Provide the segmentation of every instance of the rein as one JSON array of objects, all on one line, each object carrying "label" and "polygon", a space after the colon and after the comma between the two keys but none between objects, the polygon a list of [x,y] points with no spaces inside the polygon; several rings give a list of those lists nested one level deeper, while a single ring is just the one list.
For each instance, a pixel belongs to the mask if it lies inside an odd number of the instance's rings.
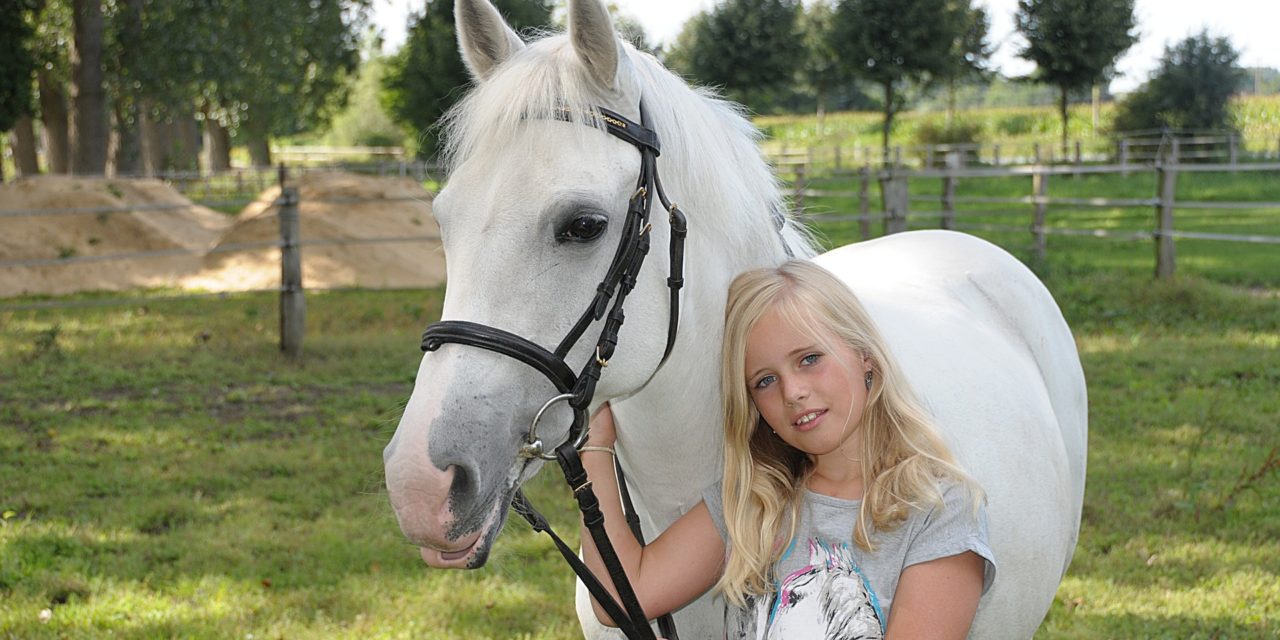
[{"label": "rein", "polygon": [[[516,489],[510,507],[529,522],[535,530],[547,532],[568,563],[619,628],[630,640],[653,640],[655,636],[606,533],[603,514],[580,461],[580,448],[586,443],[589,427],[587,411],[604,367],[614,353],[624,319],[624,301],[637,284],[639,272],[650,249],[650,214],[655,194],[669,214],[670,238],[668,287],[670,295],[668,334],[664,354],[654,374],[664,365],[673,348],[678,330],[680,293],[683,283],[683,256],[687,225],[685,215],[666,196],[658,176],[656,160],[661,151],[658,136],[649,126],[644,100],[639,103],[641,122],[636,123],[604,107],[582,115],[584,124],[600,128],[637,148],[642,158],[635,193],[630,197],[620,242],[591,303],[552,352],[521,336],[491,326],[465,321],[441,321],[428,326],[422,337],[422,351],[430,352],[449,342],[501,353],[533,368],[552,381],[558,392],[537,411],[519,453],[524,458],[558,461],[582,513],[584,524],[595,542],[621,600],[620,605],[571,549],[552,531],[544,516],[537,512],[520,490]],[[574,414],[566,439],[549,452],[536,431],[542,416],[556,403],[565,402]],[[595,321],[605,320],[593,354],[577,375],[564,359]],[[628,526],[642,546],[644,542],[620,463],[614,458]],[[658,619],[660,630],[668,640],[679,640],[669,613]],[[555,119],[573,122],[575,114],[563,109],[554,114]]]}]

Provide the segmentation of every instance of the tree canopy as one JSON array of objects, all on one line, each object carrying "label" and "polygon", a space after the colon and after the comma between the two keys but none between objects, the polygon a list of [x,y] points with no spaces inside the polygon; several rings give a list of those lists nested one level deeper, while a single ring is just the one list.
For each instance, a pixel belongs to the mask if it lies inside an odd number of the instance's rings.
[{"label": "tree canopy", "polygon": [[[955,61],[957,42],[962,42],[973,26],[972,10],[967,0],[840,0],[836,6],[831,33],[831,47],[839,57],[847,76],[865,79],[880,86],[884,118],[882,128],[882,145],[887,150],[894,114],[902,108],[901,89],[904,83],[935,80],[957,72],[961,65]],[[986,50],[981,44],[977,50]]]},{"label": "tree canopy", "polygon": [[[413,16],[405,44],[389,60],[383,80],[382,103],[394,120],[418,133],[416,137],[421,146],[418,152],[420,156],[429,156],[439,148],[439,132],[435,125],[439,119],[461,96],[471,80],[459,53],[454,22],[453,0],[428,0],[424,11]],[[554,3],[550,0],[498,0],[493,3],[515,30],[550,25]]]},{"label": "tree canopy", "polygon": [[689,33],[676,42],[681,50],[668,60],[677,70],[700,83],[720,87],[727,97],[759,110],[763,106],[765,94],[796,80],[796,69],[804,64],[805,49],[798,45],[801,5],[799,0],[727,0],[706,13],[690,20],[684,29]]},{"label": "tree canopy", "polygon": [[1102,80],[1107,69],[1113,66],[1118,56],[1136,42],[1134,0],[1019,0],[1015,21],[1017,29],[1028,42],[1018,55],[1036,64],[1034,79],[1056,86],[1059,90],[1059,109],[1062,122],[1062,145],[1065,153],[1067,143],[1068,95],[1070,91],[1084,89]]},{"label": "tree canopy", "polygon": [[1120,131],[1159,128],[1184,129],[1231,129],[1228,107],[1229,98],[1235,93],[1246,74],[1238,65],[1239,54],[1226,37],[1211,37],[1205,30],[1166,48],[1158,67],[1148,82],[1131,94],[1121,104],[1113,127]]}]

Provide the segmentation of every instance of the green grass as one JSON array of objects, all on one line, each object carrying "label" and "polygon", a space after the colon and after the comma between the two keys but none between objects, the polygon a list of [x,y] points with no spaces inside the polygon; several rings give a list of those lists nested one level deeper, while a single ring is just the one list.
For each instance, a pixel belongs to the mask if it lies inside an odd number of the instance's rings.
[{"label": "green grass", "polygon": [[[577,638],[571,575],[549,542],[518,521],[509,523],[487,568],[469,573],[428,570],[400,535],[383,493],[380,455],[413,384],[421,328],[439,315],[442,291],[310,293],[305,359],[294,363],[278,355],[274,295],[236,295],[224,300],[160,301],[145,295],[129,306],[0,312],[0,638],[348,638]],[[1049,237],[1047,260],[1036,265],[1075,331],[1089,384],[1091,411],[1089,472],[1080,544],[1039,638],[1254,638],[1280,635],[1280,465],[1268,457],[1280,443],[1280,265],[1275,246],[1180,241],[1178,278],[1154,282],[1151,242]],[[1266,177],[1244,174],[1188,177],[1179,184],[1179,199],[1280,199]],[[1155,190],[1149,175],[1051,179],[1050,195],[1144,197]],[[575,538],[575,513],[558,477],[548,469],[529,490],[562,534]],[[1231,212],[1194,224],[1280,235],[1275,212]],[[1120,229],[1149,228],[1151,210],[1090,210],[1089,223]],[[963,181],[960,195],[1023,195],[1030,179]],[[985,234],[1029,261],[1028,233]],[[832,244],[854,240],[857,224],[829,223],[820,229]],[[1012,204],[1006,223],[1027,225],[1029,206]],[[1076,213],[1049,210],[1052,224],[1084,224]],[[810,202],[814,209],[852,210],[848,199]],[[938,180],[911,184],[915,195],[938,194]]]}]

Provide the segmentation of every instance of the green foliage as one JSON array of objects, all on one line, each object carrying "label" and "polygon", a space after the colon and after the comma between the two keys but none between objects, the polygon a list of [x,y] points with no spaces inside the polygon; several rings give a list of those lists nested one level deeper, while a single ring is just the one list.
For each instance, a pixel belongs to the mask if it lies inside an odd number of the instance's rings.
[{"label": "green foliage", "polygon": [[721,87],[727,97],[757,109],[766,108],[770,94],[795,80],[796,68],[805,65],[805,48],[795,46],[799,37],[798,22],[802,9],[799,0],[729,0],[715,6],[711,11],[694,17],[687,22],[667,62],[675,69],[698,83]]},{"label": "green foliage", "polygon": [[[423,13],[414,15],[405,45],[390,58],[382,83],[382,104],[395,122],[413,132],[420,142],[419,155],[423,157],[433,155],[439,148],[439,131],[435,126],[440,117],[460,98],[471,80],[459,53],[455,28],[453,0],[429,0]],[[549,0],[497,0],[493,3],[515,30],[550,26],[553,3]]]},{"label": "green foliage", "polygon": [[[957,48],[964,48],[969,33],[976,30],[974,14],[967,3],[944,0],[841,0],[836,7],[831,32],[831,47],[844,65],[843,72],[849,76],[865,79],[880,86],[884,118],[881,143],[887,150],[894,114],[902,108],[901,85],[959,73],[963,65],[954,59]],[[978,34],[975,41],[980,45],[983,38]]]},{"label": "green foliage", "polygon": [[1101,81],[1118,56],[1138,40],[1133,31],[1135,27],[1134,0],[1019,0],[1015,21],[1018,30],[1028,43],[1018,55],[1036,64],[1035,79],[1059,87],[1059,107],[1062,120],[1062,142],[1065,147],[1067,135],[1067,100],[1069,91],[1086,88]]},{"label": "green foliage", "polygon": [[932,145],[976,143],[981,139],[982,127],[979,123],[971,122],[953,122],[951,126],[940,126],[934,123],[926,122],[917,127],[915,133],[915,143],[924,146]]},{"label": "green foliage", "polygon": [[1237,65],[1239,54],[1225,37],[1213,38],[1205,31],[1166,48],[1159,65],[1149,81],[1122,101],[1114,126],[1120,131],[1160,128],[1185,129],[1226,129],[1232,126],[1228,109],[1229,101],[1245,75]]},{"label": "green foliage", "polygon": [[391,119],[383,108],[380,98],[382,80],[386,72],[387,58],[382,55],[376,46],[365,46],[365,59],[359,69],[350,90],[347,106],[333,118],[331,126],[321,139],[320,143],[335,146],[398,146],[403,144],[405,136],[403,132]]},{"label": "green foliage", "polygon": [[34,112],[32,89],[36,60],[32,52],[32,43],[34,32],[28,15],[36,8],[34,0],[5,2],[0,8],[0,132],[9,130],[19,118]]}]

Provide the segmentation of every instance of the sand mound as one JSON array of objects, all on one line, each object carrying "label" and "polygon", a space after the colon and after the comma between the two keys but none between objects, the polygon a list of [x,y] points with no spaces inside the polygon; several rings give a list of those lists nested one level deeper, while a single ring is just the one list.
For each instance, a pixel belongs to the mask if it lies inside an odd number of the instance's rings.
[{"label": "sand mound", "polygon": [[[150,257],[32,266],[0,266],[0,296],[169,286],[217,291],[275,288],[280,284],[279,249],[272,247],[224,253],[220,250],[247,243],[279,241],[279,224],[272,204],[278,195],[278,186],[268,190],[233,218],[193,203],[160,181],[92,179],[50,175],[0,185],[0,211],[50,209],[120,208],[126,211],[107,213],[68,213],[34,216],[4,216],[0,245],[0,262],[177,250],[190,251],[190,255]],[[408,178],[380,178],[341,173],[310,173],[293,182],[300,190],[301,241],[347,241],[364,238],[415,238],[440,235],[430,210],[431,194]],[[302,247],[304,286],[429,287],[444,282],[444,259],[438,240],[423,242],[391,242],[372,244],[322,244]],[[155,206],[174,206],[161,210],[148,210]]]},{"label": "sand mound", "polygon": [[[430,210],[431,194],[410,178],[382,178],[335,172],[305,174],[291,183],[299,188],[299,210],[304,287],[427,287],[442,284],[445,274],[444,257],[438,240],[352,244],[326,243],[362,239],[407,239],[440,236]],[[278,287],[280,283],[279,250],[273,248],[208,254],[202,273],[184,279],[184,286],[223,291]],[[219,248],[279,239],[279,222],[272,204],[279,194],[279,187],[272,187],[242,211],[233,226],[218,243]]]},{"label": "sand mound", "polygon": [[[0,185],[0,210],[46,210],[35,216],[4,216],[0,245],[0,261],[48,259],[187,249],[193,255],[139,258],[32,266],[0,266],[0,296],[41,293],[58,294],[89,290],[110,290],[171,285],[182,276],[197,273],[201,267],[201,253],[213,247],[231,223],[227,216],[193,203],[159,180],[118,180],[56,176],[42,176]],[[64,210],[116,208],[122,211],[77,213]]]}]

